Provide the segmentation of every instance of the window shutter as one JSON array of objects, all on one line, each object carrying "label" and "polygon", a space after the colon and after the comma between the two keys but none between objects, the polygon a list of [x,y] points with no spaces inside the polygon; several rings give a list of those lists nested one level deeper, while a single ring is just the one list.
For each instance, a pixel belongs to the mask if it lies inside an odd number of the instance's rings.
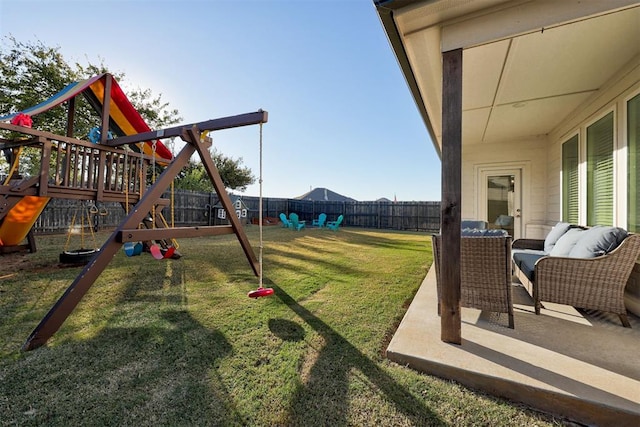
[{"label": "window shutter", "polygon": [[611,112],[587,128],[587,225],[613,225],[613,186],[614,182],[613,165],[613,112]]},{"label": "window shutter", "polygon": [[562,149],[562,215],[563,221],[575,224],[579,222],[579,192],[578,149],[578,134],[563,144]]}]

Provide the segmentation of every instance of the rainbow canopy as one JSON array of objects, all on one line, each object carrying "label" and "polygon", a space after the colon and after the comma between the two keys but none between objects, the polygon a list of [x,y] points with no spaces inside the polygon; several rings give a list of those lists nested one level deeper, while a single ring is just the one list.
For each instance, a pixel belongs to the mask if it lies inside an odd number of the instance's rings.
[{"label": "rainbow canopy", "polygon": [[[34,106],[21,111],[0,117],[0,121],[10,121],[19,114],[23,113],[30,116],[34,116],[50,109],[70,99],[82,94],[97,112],[101,115],[104,101],[106,82],[109,74],[105,73],[82,81],[71,83],[59,92],[48,99]],[[109,129],[118,136],[125,136],[152,131],[126,96],[115,79],[111,75],[112,79],[109,108]],[[155,156],[160,160],[171,161],[173,157],[171,152],[161,141],[156,140]],[[153,141],[146,141],[143,147],[146,154],[153,155]]]}]

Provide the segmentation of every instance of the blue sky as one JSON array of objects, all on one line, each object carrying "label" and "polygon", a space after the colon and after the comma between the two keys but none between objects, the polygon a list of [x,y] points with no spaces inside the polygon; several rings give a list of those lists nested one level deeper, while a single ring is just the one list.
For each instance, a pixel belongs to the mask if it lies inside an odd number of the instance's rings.
[{"label": "blue sky", "polygon": [[[269,121],[263,128],[263,195],[271,197],[298,197],[313,188],[324,187],[358,200],[375,200],[382,197],[403,200],[440,200],[440,163],[399,68],[371,0],[239,0],[231,1],[209,0],[76,0],[56,1],[0,0],[0,33],[4,36],[11,34],[21,41],[40,41],[51,47],[59,47],[67,62],[98,63],[102,60],[112,71],[126,73],[122,88],[148,88],[179,111],[186,124],[263,109],[269,112]],[[239,158],[258,175],[259,167],[259,128],[252,126],[213,133],[214,145],[226,155]],[[247,188],[246,195],[258,195],[258,183]]]}]

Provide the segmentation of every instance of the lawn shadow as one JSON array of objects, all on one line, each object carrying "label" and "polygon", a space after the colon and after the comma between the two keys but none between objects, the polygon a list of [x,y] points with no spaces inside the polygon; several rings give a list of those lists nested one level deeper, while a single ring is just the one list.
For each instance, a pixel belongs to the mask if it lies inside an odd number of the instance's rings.
[{"label": "lawn shadow", "polygon": [[[186,289],[183,264],[169,261],[162,268],[164,275],[153,273],[142,279],[139,274],[123,277],[124,285],[114,306],[119,308],[100,321],[104,326],[91,338],[67,337],[62,345],[45,346],[10,363],[0,365],[0,396],[11,396],[7,401],[0,398],[1,424],[68,425],[92,425],[200,425],[208,423],[219,425],[244,425],[247,421],[239,411],[216,367],[233,352],[232,346],[221,331],[206,327],[186,309]],[[38,399],[34,399],[34,387],[38,388]],[[133,310],[141,316],[129,316]]]},{"label": "lawn shadow", "polygon": [[289,320],[283,319],[270,319],[268,323],[269,330],[275,335],[284,341],[298,342],[303,340],[305,335],[304,329],[297,323]]},{"label": "lawn shadow", "polygon": [[[244,421],[215,368],[217,362],[232,353],[232,347],[221,332],[205,328],[185,310],[171,309],[162,312],[157,323],[138,327],[107,327],[90,340],[68,342],[59,346],[42,348],[0,370],[0,395],[11,396],[5,408],[0,404],[4,422],[17,425],[26,423],[36,425],[86,425],[89,418],[92,425],[199,425],[205,420],[213,420],[220,425],[242,425]],[[37,385],[40,399],[34,401],[32,390]]]},{"label": "lawn shadow", "polygon": [[324,414],[326,425],[349,425],[348,415],[349,407],[349,384],[351,372],[356,370],[362,373],[375,389],[380,390],[397,411],[407,416],[413,425],[444,425],[444,421],[421,401],[396,382],[393,378],[347,340],[319,318],[301,305],[281,288],[266,278],[267,285],[273,288],[277,297],[323,338],[325,344],[319,351],[302,384],[299,385],[291,401],[290,425],[311,425],[318,420],[318,413]]}]

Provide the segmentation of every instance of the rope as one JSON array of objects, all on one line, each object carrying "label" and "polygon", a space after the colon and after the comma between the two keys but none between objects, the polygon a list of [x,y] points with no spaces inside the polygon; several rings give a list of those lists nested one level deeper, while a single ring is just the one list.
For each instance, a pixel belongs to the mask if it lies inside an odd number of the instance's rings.
[{"label": "rope", "polygon": [[259,227],[259,287],[263,288],[263,161],[263,124],[261,121],[259,130],[260,134],[259,139],[259,221],[258,219]]},{"label": "rope", "polygon": [[[170,199],[171,207],[171,228],[175,228],[175,206],[174,202],[175,198],[174,196],[175,186],[175,177],[171,182],[170,189],[171,187],[171,195]],[[171,146],[172,158],[175,158],[174,145],[175,147],[175,137],[171,137]],[[176,244],[175,239],[172,239]]]},{"label": "rope", "polygon": [[77,207],[76,207],[68,230],[66,242],[64,247],[64,251],[66,252],[68,248],[70,242],[70,238],[72,233],[73,227],[74,227],[77,215]]},{"label": "rope", "polygon": [[123,182],[125,193],[125,211],[128,217],[129,211],[129,189],[130,175],[129,177],[130,171],[128,165],[128,151],[125,146],[123,148],[125,152],[125,170],[123,175],[123,179],[127,182]]},{"label": "rope", "polygon": [[[156,180],[156,175],[155,160],[157,144],[157,140],[154,140],[152,144],[152,183],[155,184]],[[155,229],[156,213],[156,205],[157,204],[153,203],[152,208],[152,229]]]},{"label": "rope", "polygon": [[[74,229],[80,207],[76,206],[68,231],[64,249],[65,253],[67,251],[70,243],[70,239]],[[86,211],[87,223],[87,227],[89,227],[93,243],[95,248],[97,248],[97,243],[93,229],[91,226],[91,220],[90,216],[92,212],[91,207],[85,205]],[[80,225],[81,245],[81,249],[85,249],[84,240],[85,242],[84,233],[84,212],[80,217]]]}]

